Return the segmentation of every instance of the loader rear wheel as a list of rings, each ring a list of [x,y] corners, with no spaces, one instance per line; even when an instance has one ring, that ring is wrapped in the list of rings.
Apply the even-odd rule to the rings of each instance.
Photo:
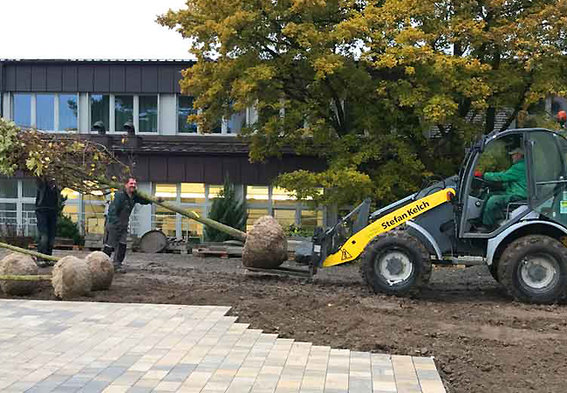
[[[500,282],[515,299],[523,302],[543,304],[548,304],[560,301],[567,297],[567,248],[560,242],[552,237],[541,235],[530,235],[518,239],[509,244],[504,251],[498,264],[498,275]]]
[[[431,263],[428,251],[419,240],[403,231],[393,231],[378,236],[368,244],[362,256],[362,263],[361,270],[364,280],[375,293],[384,293],[392,295],[405,295],[417,289],[428,282],[431,274]]]

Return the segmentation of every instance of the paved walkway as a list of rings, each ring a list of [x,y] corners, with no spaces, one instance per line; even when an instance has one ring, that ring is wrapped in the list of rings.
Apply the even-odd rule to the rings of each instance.
[[[338,349],[285,339],[253,329],[226,315],[229,307],[138,304],[119,304],[88,302],[62,302],[15,300],[0,300],[0,392],[140,392],[161,391],[165,392],[242,393],[331,393],[354,392],[358,393],[415,392],[434,393],[445,392],[432,359],[428,358],[375,354]]]

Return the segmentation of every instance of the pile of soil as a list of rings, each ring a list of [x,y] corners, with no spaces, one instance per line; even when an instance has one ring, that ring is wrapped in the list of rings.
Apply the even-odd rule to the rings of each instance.
[[[279,336],[339,348],[395,354],[434,356],[440,373],[448,392],[564,392],[567,364],[567,309],[564,305],[539,306],[514,303],[492,278],[484,266],[465,268],[439,268],[434,270],[430,286],[414,298],[399,298],[371,294],[360,278],[356,264],[321,270],[313,282],[292,278],[250,275],[242,267],[239,259],[202,259],[189,256],[165,254],[129,254],[127,258],[128,273],[116,276],[111,288],[77,300],[112,302],[137,302],[232,306],[231,314],[239,317],[239,321]],[[31,297],[35,299],[54,299],[50,283],[42,283],[41,289]]]

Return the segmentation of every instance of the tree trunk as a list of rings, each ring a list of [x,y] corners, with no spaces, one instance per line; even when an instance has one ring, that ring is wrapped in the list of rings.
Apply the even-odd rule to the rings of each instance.
[[[0,275],[0,280],[11,281],[51,281],[52,277],[51,275]]]
[[[43,259],[52,261],[57,262],[60,258],[44,254],[34,251],[25,249],[11,245],[6,243],[0,242],[0,248],[5,248],[10,250],[16,252],[23,254],[32,256]]]
[[[167,202],[159,202],[157,198],[138,190],[136,192],[139,196],[167,209],[177,213],[218,230],[219,231],[226,233],[235,238],[245,242],[247,238],[247,234],[239,230],[229,226],[199,215],[199,214],[193,211],[184,209],[174,204]]]

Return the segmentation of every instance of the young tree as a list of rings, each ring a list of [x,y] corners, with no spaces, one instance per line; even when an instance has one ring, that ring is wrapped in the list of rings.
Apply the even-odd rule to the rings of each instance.
[[[223,190],[220,191],[218,197],[214,198],[213,203],[208,218],[245,232],[246,226],[247,214],[245,205],[236,195],[233,185],[227,177],[225,180]],[[228,234],[209,226],[205,226],[204,232],[206,241],[215,242],[222,242],[233,238]]]
[[[130,168],[115,157],[106,147],[78,135],[56,135],[32,129],[22,129],[13,122],[0,118],[0,174],[8,177],[19,171],[34,177],[40,177],[53,178],[59,186],[63,188],[67,187],[79,192],[101,191],[107,193],[119,184],[117,178],[127,178],[131,173]]]
[[[494,130],[497,113],[508,113],[500,130],[511,125],[517,113],[548,94],[564,94],[567,75],[565,67],[567,1],[563,0],[475,0],[471,1],[389,0],[374,2],[355,0],[187,0],[187,8],[169,12],[158,18],[159,23],[176,29],[191,41],[191,51],[199,61],[185,71],[181,86],[183,91],[196,96],[195,106],[203,110],[194,118],[206,131],[219,118],[251,106],[258,109],[258,120],[242,132],[250,140],[252,161],[280,154],[282,146],[291,146],[299,153],[317,154],[328,163],[328,169],[321,173],[296,172],[280,177],[280,184],[296,191],[299,197],[310,195],[317,198],[314,186],[326,186],[326,202],[354,202],[370,194],[380,201],[392,200],[415,189],[423,177],[431,173],[446,175],[454,173],[461,161],[465,146],[478,135]]]

